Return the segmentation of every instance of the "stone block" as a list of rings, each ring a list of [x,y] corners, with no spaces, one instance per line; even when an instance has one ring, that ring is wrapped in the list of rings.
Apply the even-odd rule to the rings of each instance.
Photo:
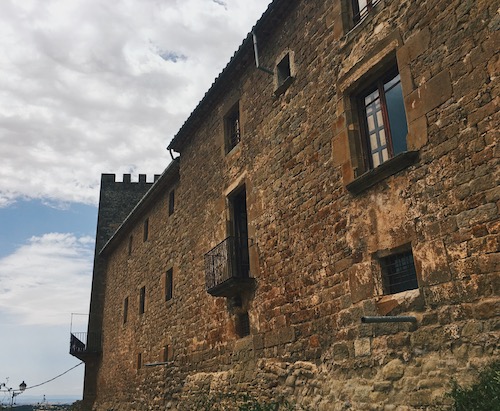
[[[423,243],[418,243],[414,248],[414,254],[420,274],[420,285],[432,285],[442,283],[451,280],[451,272],[448,265],[446,249],[442,240],[435,240],[435,241]]]
[[[409,123],[408,128],[409,132],[407,138],[408,150],[419,150],[426,145],[428,141],[427,124],[427,120],[425,115],[424,115]]]
[[[344,129],[332,139],[332,162],[335,167],[340,166],[346,162],[349,158],[350,154],[347,134],[347,130]]]
[[[450,76],[448,70],[443,70],[427,81],[419,86],[419,87],[407,96],[405,98],[405,104],[408,121],[410,124],[414,121],[423,116],[449,99],[452,95],[452,88]]]
[[[500,299],[496,298],[480,302],[473,307],[474,318],[479,319],[487,319],[494,318],[500,316]]]
[[[357,264],[353,265],[348,271],[349,279],[349,285],[352,299],[353,303],[355,303],[369,298],[374,295],[374,285],[373,276],[371,268],[371,262]]]
[[[359,338],[354,341],[354,349],[355,357],[360,357],[369,356],[371,353],[371,339],[369,338]]]
[[[408,65],[418,57],[423,54],[427,51],[430,43],[431,35],[429,28],[426,27],[414,34],[406,40],[404,45],[398,49],[397,54],[398,64],[399,66]]]
[[[382,369],[382,375],[385,380],[394,381],[401,379],[404,375],[405,367],[403,363],[400,359],[394,359],[387,363]]]

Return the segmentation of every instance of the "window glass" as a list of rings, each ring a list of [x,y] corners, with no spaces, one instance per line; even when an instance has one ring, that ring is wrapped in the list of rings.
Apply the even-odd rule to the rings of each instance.
[[[400,78],[399,73],[389,76],[389,80],[379,79],[367,92],[362,95],[362,105],[365,124],[362,128],[365,135],[370,167],[375,168],[394,156],[407,150],[406,137],[407,139],[407,127],[405,111]]]
[[[386,103],[390,126],[392,141],[393,155],[396,155],[407,150],[407,146],[406,139],[408,131],[407,126],[402,89],[401,86],[400,76],[399,74],[384,85]]]
[[[383,277],[387,293],[392,294],[404,291],[418,288],[418,285],[412,252],[410,251],[405,252],[392,255],[385,257],[380,260],[381,264]]]

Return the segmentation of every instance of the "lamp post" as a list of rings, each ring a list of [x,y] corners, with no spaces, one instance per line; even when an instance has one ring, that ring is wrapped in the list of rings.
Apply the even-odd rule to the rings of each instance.
[[[27,386],[23,379],[23,381],[19,386],[19,391],[13,390],[12,391],[11,407],[12,407],[14,403],[15,397],[23,393],[25,390]]]
[[[15,398],[17,396],[23,393],[27,387],[27,385],[23,380],[19,387],[18,391],[14,389],[6,386],[6,383],[0,383],[0,388],[3,387],[10,393],[11,398],[10,403],[10,407],[12,408],[14,404]]]

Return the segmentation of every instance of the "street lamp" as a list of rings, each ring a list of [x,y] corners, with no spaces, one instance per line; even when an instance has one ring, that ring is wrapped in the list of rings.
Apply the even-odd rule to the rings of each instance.
[[[3,387],[10,393],[11,397],[10,407],[12,408],[12,407],[14,403],[15,397],[23,393],[27,387],[27,385],[23,380],[22,382],[19,386],[19,390],[13,390],[15,389],[6,386],[6,383],[0,383],[0,388]]]
[[[15,397],[23,393],[25,390],[27,386],[23,379],[23,381],[19,386],[19,390],[17,393],[16,390],[12,390],[12,392],[11,407],[12,407],[14,403]]]

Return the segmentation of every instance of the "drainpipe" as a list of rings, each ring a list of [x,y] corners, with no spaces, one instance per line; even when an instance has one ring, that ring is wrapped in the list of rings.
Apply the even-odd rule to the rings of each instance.
[[[273,70],[270,69],[259,65],[259,57],[257,43],[257,38],[255,32],[252,31],[252,33],[254,49],[255,58],[256,68],[269,74],[274,76],[274,74]]]
[[[364,323],[388,323],[405,322],[416,323],[417,321],[416,317],[412,316],[365,316],[361,317],[361,322]]]

